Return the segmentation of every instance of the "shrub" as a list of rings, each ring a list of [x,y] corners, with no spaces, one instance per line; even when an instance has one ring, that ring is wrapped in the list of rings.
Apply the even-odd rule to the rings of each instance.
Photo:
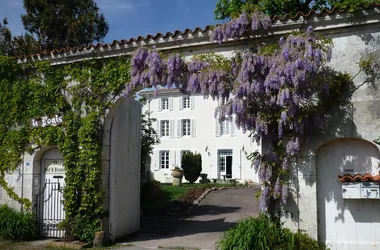
[[[75,218],[74,221],[73,230],[73,234],[80,240],[84,242],[91,242],[93,241],[95,236],[95,232],[100,231],[101,231],[100,222],[99,220],[95,220],[89,216],[87,215],[82,215],[78,214]]]
[[[35,226],[36,226],[34,218],[32,213],[28,211],[24,212],[17,211],[11,208],[7,205],[0,205],[0,238],[11,240],[31,240],[36,238],[36,230]]]
[[[194,183],[199,177],[201,173],[202,169],[202,162],[201,155],[199,154],[194,154],[190,152],[183,154],[181,164],[184,171],[184,175],[185,179],[191,183]]]
[[[153,200],[158,198],[162,196],[161,184],[160,182],[155,180],[150,180],[152,181],[148,181],[143,184],[141,190],[141,194],[142,200]]]
[[[300,233],[295,233],[284,227],[279,223],[270,221],[265,215],[261,215],[257,218],[248,218],[240,222],[229,230],[225,232],[223,236],[217,245],[219,250],[230,250],[234,249],[249,250],[305,250],[325,250],[326,248],[315,240],[309,237],[308,235]]]

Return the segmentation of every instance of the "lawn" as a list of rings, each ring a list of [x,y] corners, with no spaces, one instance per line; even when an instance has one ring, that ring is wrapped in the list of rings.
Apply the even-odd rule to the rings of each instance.
[[[55,247],[53,247],[48,245],[48,241],[33,241],[21,242],[5,240],[0,239],[0,250],[69,250],[73,248]],[[99,250],[104,250],[119,249],[124,246],[120,245],[113,245],[113,246],[98,248],[92,248],[90,249]]]
[[[156,183],[155,185],[148,185],[144,187],[142,191],[141,202],[141,209],[143,212],[143,214],[148,214],[152,213],[156,214],[160,212],[163,214],[168,212],[171,206],[175,205],[183,207],[187,206],[200,196],[207,188],[218,187],[222,187],[231,186],[231,184],[204,184],[196,183],[192,184],[188,183],[185,183],[181,186],[173,186],[170,184],[160,184]]]
[[[193,187],[190,185],[178,186],[174,186],[167,184],[160,184],[159,187],[152,187],[144,188],[142,197],[141,202],[141,207],[143,212],[147,212],[152,211],[159,209],[163,209],[182,196],[186,194],[188,190]]]

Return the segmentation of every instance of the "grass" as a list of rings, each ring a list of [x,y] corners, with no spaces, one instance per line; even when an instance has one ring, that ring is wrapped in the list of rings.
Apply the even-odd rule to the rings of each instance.
[[[166,207],[167,206],[172,202],[176,200],[183,195],[187,193],[188,189],[192,188],[191,187],[190,185],[182,186],[174,186],[167,184],[161,184],[159,187],[159,191],[155,192],[155,195],[154,195],[147,197],[143,197],[141,201],[141,206],[143,211],[147,212]]]
[[[217,184],[210,183],[206,184],[196,183],[191,184],[189,183],[185,183],[181,186],[174,186],[168,183],[158,184],[158,187],[154,187],[154,190],[148,190],[146,191],[148,195],[143,195],[141,201],[141,207],[143,212],[150,212],[157,211],[157,209],[162,209],[167,207],[173,202],[179,199],[179,198],[187,193],[189,189],[196,188],[203,189],[215,187],[231,187],[233,184],[221,184],[217,183]]]
[[[198,248],[187,248],[179,246],[175,247],[165,246],[158,246],[158,249],[165,249],[180,250],[201,250]]]
[[[45,241],[45,243],[41,242],[41,244],[37,244],[33,242],[20,242],[16,241],[2,240],[0,238],[0,250],[70,250],[73,248],[56,247],[50,246],[49,247]],[[117,244],[111,246],[99,248],[92,248],[90,249],[97,250],[106,250],[117,249],[122,248],[128,246],[134,246],[131,244],[127,245],[123,245]]]

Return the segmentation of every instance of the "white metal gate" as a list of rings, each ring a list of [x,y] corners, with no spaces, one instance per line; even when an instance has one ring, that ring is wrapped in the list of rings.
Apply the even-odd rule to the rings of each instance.
[[[36,197],[37,211],[36,211],[38,226],[38,231],[40,236],[44,237],[55,238],[59,238],[64,237],[64,230],[59,229],[59,223],[65,219],[65,213],[63,203],[63,194],[62,192],[65,184],[64,180],[65,174],[63,163],[63,160],[51,160],[46,159],[44,162],[45,169],[44,182],[41,191]]]

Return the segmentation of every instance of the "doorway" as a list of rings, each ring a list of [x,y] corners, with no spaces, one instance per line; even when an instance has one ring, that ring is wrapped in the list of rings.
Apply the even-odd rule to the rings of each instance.
[[[318,225],[318,237],[320,241],[326,244],[329,248],[338,250],[347,249],[362,249],[360,250],[378,249],[380,222],[380,216],[378,212],[380,205],[379,199],[343,199],[342,192],[342,183],[337,180],[337,176],[345,174],[366,173],[377,174],[377,165],[379,154],[377,147],[363,140],[353,139],[343,139],[330,142],[320,147],[317,153],[317,203]]]
[[[42,237],[55,238],[59,238],[64,237],[64,230],[59,230],[58,224],[65,219],[65,213],[63,203],[63,194],[62,192],[65,185],[65,172],[63,158],[60,152],[55,148],[54,148],[47,151],[43,156],[41,160],[41,186],[40,191],[36,196],[38,227],[38,232]]]
[[[219,177],[223,178],[224,181],[227,178],[232,178],[232,160],[233,162],[232,153],[233,153],[232,150],[218,150],[218,159],[219,173]]]

